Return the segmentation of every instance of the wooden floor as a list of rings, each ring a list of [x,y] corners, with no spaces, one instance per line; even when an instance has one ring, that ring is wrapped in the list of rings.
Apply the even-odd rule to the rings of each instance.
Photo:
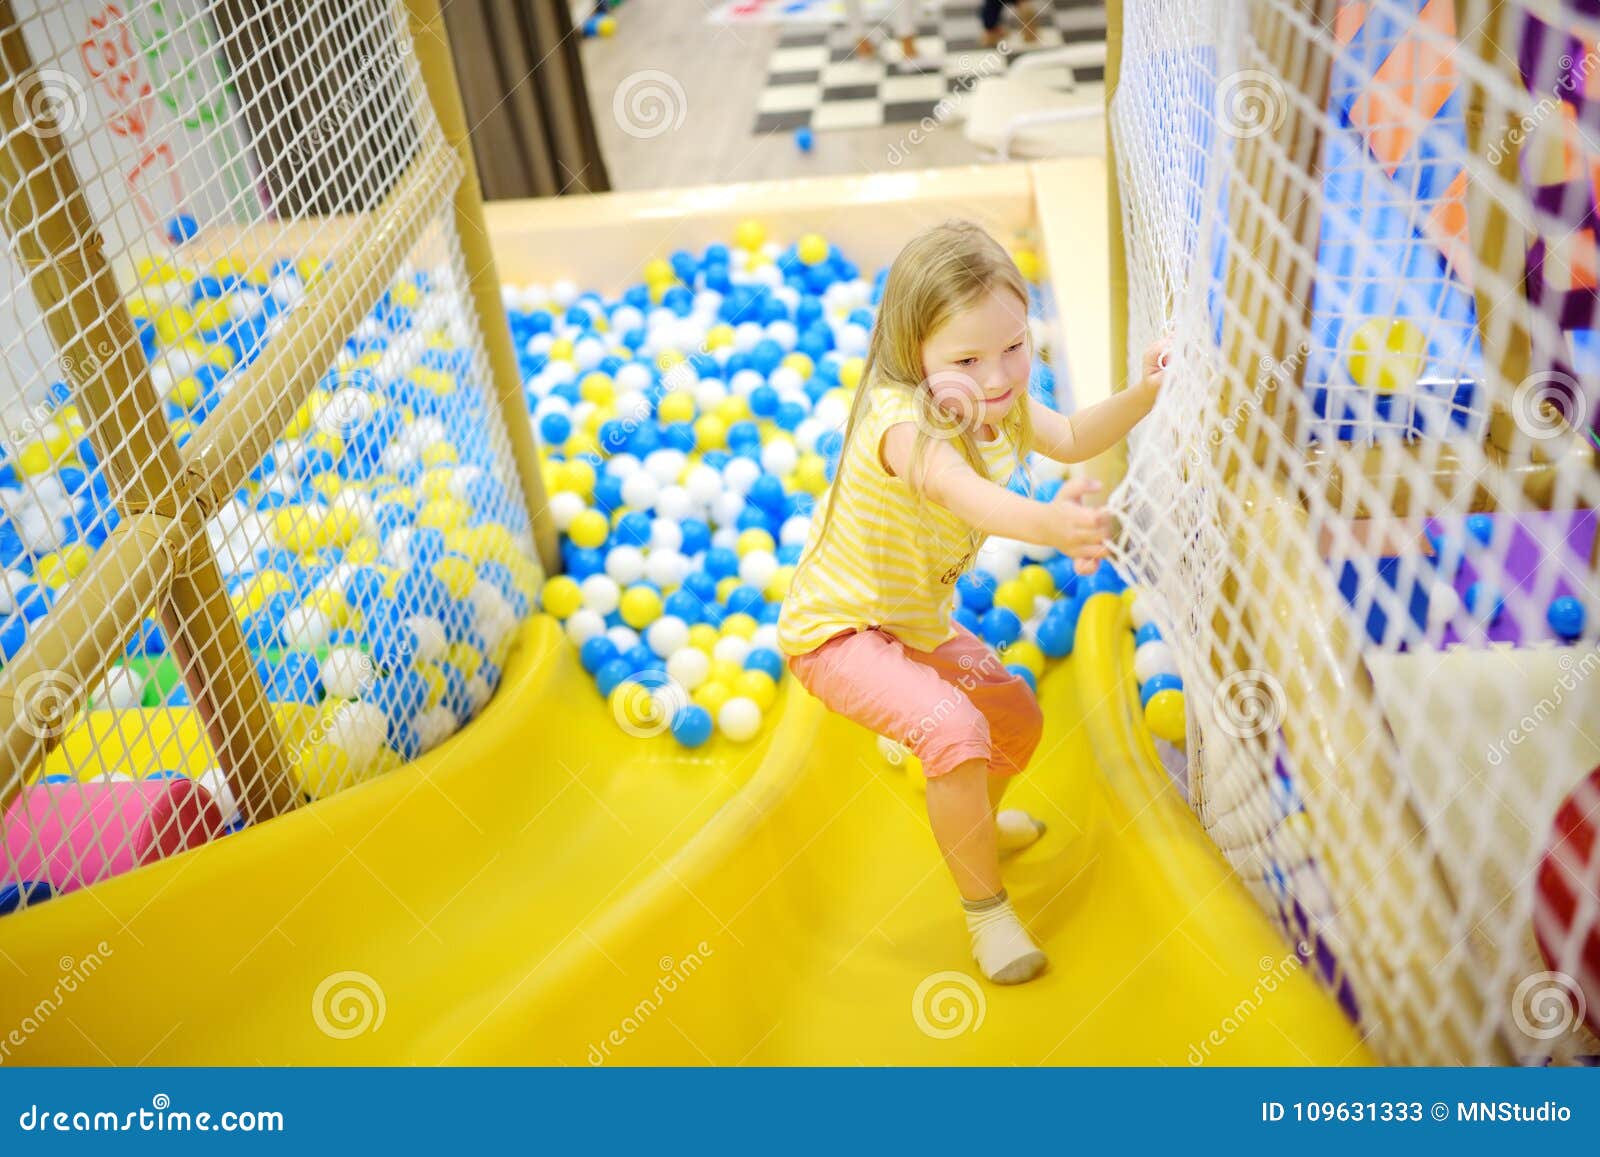
[[[751,132],[755,106],[778,35],[777,26],[725,26],[708,23],[705,0],[634,0],[617,11],[615,36],[583,42],[583,61],[597,127],[614,189],[634,190],[838,174],[882,173],[975,163],[986,158],[963,135],[960,120],[938,124],[919,141],[912,140],[912,126],[901,125],[867,129],[816,133],[811,153],[800,152],[790,131],[758,136]],[[662,97],[662,104],[651,105],[647,98]],[[629,94],[638,98],[630,114]]]

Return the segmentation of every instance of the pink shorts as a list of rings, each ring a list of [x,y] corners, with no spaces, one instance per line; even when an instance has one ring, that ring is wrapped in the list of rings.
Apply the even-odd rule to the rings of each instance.
[[[908,747],[921,760],[927,778],[940,776],[973,759],[985,760],[990,775],[1013,775],[1025,768],[1040,740],[1043,717],[1034,695],[1023,679],[1007,671],[998,654],[971,633],[957,626],[957,636],[930,652],[912,649],[882,630],[872,629],[835,636],[813,652],[788,658],[789,668],[799,682],[831,710]]]

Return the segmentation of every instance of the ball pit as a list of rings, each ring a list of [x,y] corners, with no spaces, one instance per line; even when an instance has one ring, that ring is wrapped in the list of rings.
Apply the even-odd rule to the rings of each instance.
[[[739,225],[728,242],[657,256],[642,265],[643,280],[612,296],[558,284],[508,288],[505,295],[568,574],[548,583],[539,603],[580,647],[580,662],[606,697],[628,679],[663,671],[697,710],[680,708],[669,731],[686,748],[709,742],[712,730],[737,743],[757,736],[786,676],[774,629],[819,502],[836,468],[884,274],[870,280],[825,235],[804,232],[785,245],[752,219]],[[1094,590],[1119,591],[1124,584],[1109,566],[1083,581],[1057,552],[993,539],[957,585],[956,621],[1000,649],[1006,666],[1033,688],[1050,662],[1070,653],[1082,599]],[[1046,463],[1035,496],[1048,500],[1059,483]],[[1041,366],[1033,375],[1043,399],[1054,395],[1049,370]]]

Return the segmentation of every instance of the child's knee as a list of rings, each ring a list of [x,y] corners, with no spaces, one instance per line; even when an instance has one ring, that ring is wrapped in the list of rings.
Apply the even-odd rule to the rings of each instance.
[[[922,761],[924,773],[930,778],[946,774],[963,763],[974,759],[988,761],[991,755],[991,735],[989,721],[971,702],[963,698],[959,703],[951,705],[947,701],[937,705],[919,721],[907,738],[906,745]]]

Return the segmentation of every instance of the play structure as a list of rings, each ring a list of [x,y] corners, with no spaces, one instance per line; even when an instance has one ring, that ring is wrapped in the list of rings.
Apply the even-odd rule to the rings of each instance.
[[[0,172],[12,197],[4,301],[19,320],[4,393],[0,706],[0,949],[24,978],[0,991],[0,1048],[7,1063],[1326,1063],[1575,1059],[1595,1052],[1582,1020],[1595,975],[1592,759],[1594,468],[1580,421],[1583,337],[1538,370],[1580,384],[1563,411],[1504,396],[1516,332],[1479,253],[1481,208],[1468,195],[1465,124],[1424,48],[1453,34],[1438,10],[1275,7],[1129,5],[1111,98],[1113,183],[1099,159],[481,206],[436,8],[369,1],[301,6],[282,28],[172,3],[34,14],[0,4]],[[1119,565],[1080,577],[1053,554],[993,541],[958,585],[958,615],[1038,690],[1047,734],[1017,797],[1052,827],[1006,874],[1053,970],[1019,991],[987,988],[973,976],[908,751],[826,714],[785,675],[772,630],[810,516],[830,480],[885,266],[914,228],[953,216],[975,218],[1005,243],[1034,287],[1035,404],[1070,407],[1102,396],[1148,337],[1173,336],[1173,381],[1129,452],[1097,463],[1124,523]],[[1228,87],[1243,70],[1279,105],[1242,120]],[[1575,260],[1560,319],[1579,317],[1584,261]],[[1060,481],[1040,474],[1013,484],[1045,498]],[[1425,141],[1429,181],[1400,171]],[[1168,113],[1153,84],[1193,98]]]

